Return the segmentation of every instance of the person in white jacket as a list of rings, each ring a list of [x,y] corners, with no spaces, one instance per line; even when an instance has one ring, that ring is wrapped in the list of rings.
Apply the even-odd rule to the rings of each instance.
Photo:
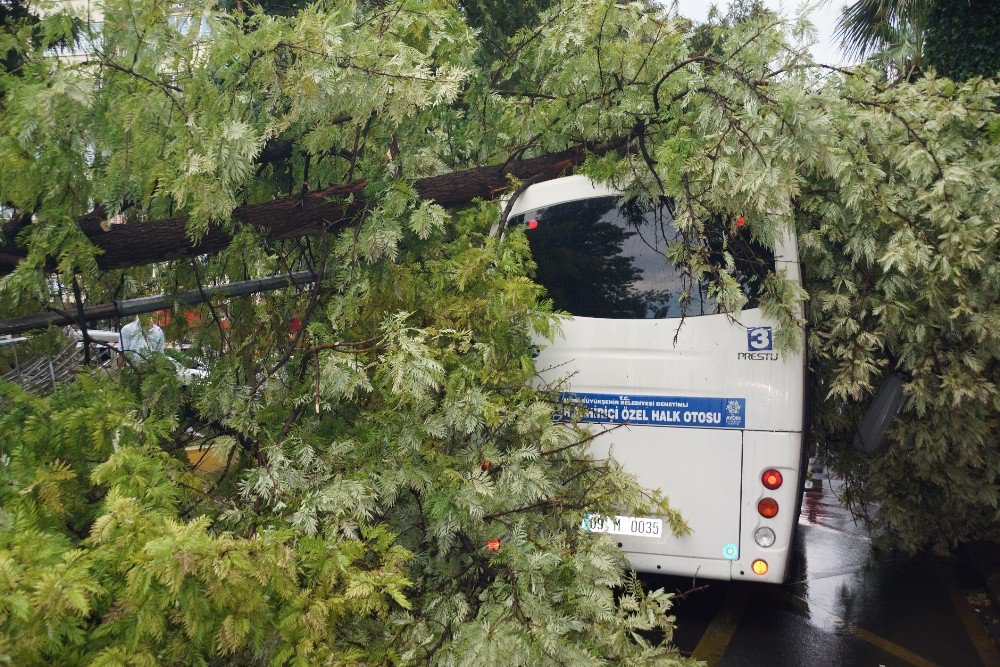
[[[152,321],[152,317],[148,314],[142,314],[134,321],[122,327],[120,334],[122,351],[134,355],[140,355],[145,351],[161,353],[165,350],[165,339],[162,329]]]

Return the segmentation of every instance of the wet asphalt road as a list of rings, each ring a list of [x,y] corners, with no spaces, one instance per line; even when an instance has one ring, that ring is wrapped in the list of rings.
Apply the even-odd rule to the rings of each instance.
[[[1000,667],[1000,651],[991,644],[968,596],[981,587],[957,560],[924,555],[912,558],[872,552],[868,537],[836,498],[839,482],[817,467],[804,497],[796,543],[797,554],[787,583],[782,586],[704,581],[696,582],[707,589],[692,591],[676,602],[677,629],[673,639],[683,652],[715,666],[827,665],[872,666],[919,665]],[[648,575],[642,577],[647,586],[682,593],[692,588],[691,579]]]

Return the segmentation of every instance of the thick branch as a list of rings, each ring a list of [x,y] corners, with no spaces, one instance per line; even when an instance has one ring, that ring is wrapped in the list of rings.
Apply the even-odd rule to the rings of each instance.
[[[82,218],[79,224],[85,235],[102,251],[96,263],[103,270],[117,269],[217,252],[227,247],[232,240],[231,234],[215,225],[195,243],[186,234],[186,216],[114,225],[106,233],[100,226],[102,216],[95,213]],[[264,231],[268,241],[318,234],[325,229],[334,231],[350,225],[363,206],[364,181],[331,186],[297,196],[236,208],[231,215],[235,221]],[[513,161],[506,164],[479,167],[418,180],[414,185],[420,196],[446,207],[466,205],[476,198],[494,198],[509,188],[508,174],[522,180],[545,180],[567,174],[587,156],[587,150],[576,148],[530,159]],[[8,245],[3,251],[12,259],[24,257],[25,249]],[[0,261],[0,276],[13,271],[14,261]],[[618,144],[608,144],[590,152],[603,153],[618,148]]]

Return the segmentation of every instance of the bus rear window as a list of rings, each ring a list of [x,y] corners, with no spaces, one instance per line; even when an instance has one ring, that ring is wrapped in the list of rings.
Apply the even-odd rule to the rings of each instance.
[[[682,239],[668,207],[663,206],[648,211],[611,195],[562,203],[512,216],[509,226],[523,226],[537,267],[537,281],[545,287],[556,308],[576,316],[612,319],[644,319],[707,315],[722,312],[703,284],[691,286],[690,299],[682,310],[681,300],[685,287],[683,271],[666,260],[666,247]],[[750,240],[748,232],[728,237],[721,225],[713,225],[708,240],[713,261],[721,263],[724,243],[735,261],[734,273],[748,300],[744,308],[757,306],[762,279],[774,268],[773,253]]]

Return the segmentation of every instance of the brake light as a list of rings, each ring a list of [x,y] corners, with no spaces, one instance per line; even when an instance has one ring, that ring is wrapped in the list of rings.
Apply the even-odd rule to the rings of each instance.
[[[532,219],[532,220],[527,221],[526,225],[527,229],[532,230],[536,229],[537,228],[539,223],[536,219]]]
[[[774,490],[780,487],[783,481],[782,475],[778,470],[772,469],[766,469],[762,475],[761,479],[762,483],[767,489]]]
[[[764,497],[758,503],[757,508],[760,515],[765,518],[773,518],[778,514],[779,508],[777,501],[775,499],[768,497]]]
[[[768,565],[765,560],[758,559],[753,561],[751,567],[754,573],[758,575],[763,575],[767,573],[768,569]]]

